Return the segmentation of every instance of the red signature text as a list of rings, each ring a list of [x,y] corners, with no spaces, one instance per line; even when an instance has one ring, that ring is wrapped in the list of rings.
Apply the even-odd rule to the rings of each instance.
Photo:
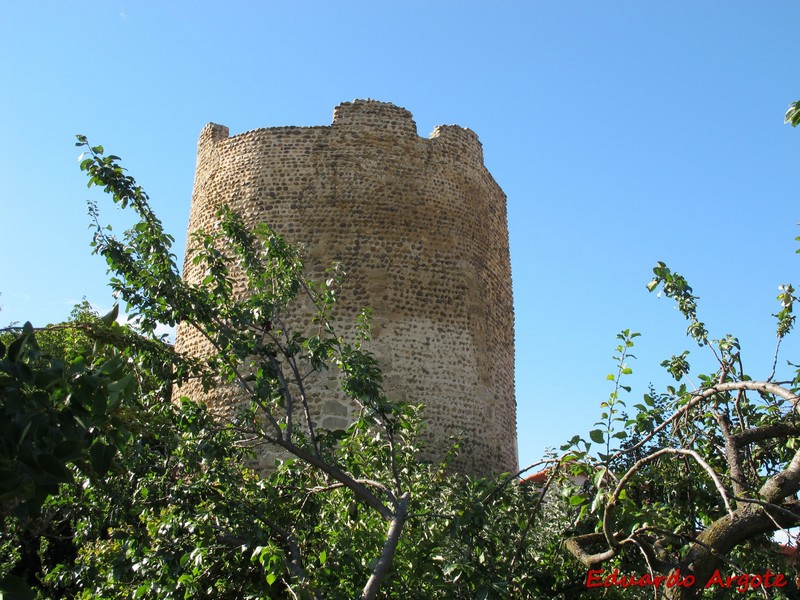
[[[640,576],[620,574],[618,568],[607,574],[601,569],[588,571],[586,582],[586,588],[607,587],[649,587],[658,588],[662,586],[666,588],[680,587],[689,588],[695,585],[696,579],[692,574],[683,576],[678,568],[668,575],[655,575],[645,574]],[[764,588],[783,588],[787,583],[783,574],[776,574],[768,570],[761,574],[745,574],[723,575],[718,569],[713,574],[704,585],[705,589],[715,587],[729,589],[742,593],[752,589]]]

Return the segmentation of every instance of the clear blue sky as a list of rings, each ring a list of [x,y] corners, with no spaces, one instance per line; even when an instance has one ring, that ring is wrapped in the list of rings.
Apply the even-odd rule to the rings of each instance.
[[[520,463],[528,464],[575,433],[588,433],[608,392],[615,335],[624,327],[639,331],[631,400],[637,402],[650,381],[663,386],[667,379],[658,362],[685,349],[684,326],[671,302],[646,293],[645,286],[657,259],[686,275],[701,298],[700,310],[714,336],[739,335],[752,376],[767,376],[771,360],[778,284],[797,279],[798,164],[800,133],[781,123],[785,108],[800,96],[796,2],[593,1],[232,2],[101,0],[71,1],[4,2],[0,10],[0,220],[0,322],[32,320],[36,325],[61,320],[84,295],[97,307],[111,307],[103,261],[90,255],[85,179],[79,170],[72,136],[81,132],[119,156],[147,191],[183,253],[198,133],[208,121],[225,124],[235,133],[265,126],[329,124],[334,105],[357,98],[374,98],[404,106],[414,114],[421,136],[442,123],[468,126],[480,135],[488,167],[507,194],[515,296]],[[787,343],[784,358],[800,362],[800,343]],[[112,222],[120,215],[106,203],[103,214]],[[704,363],[694,348],[689,361]]]

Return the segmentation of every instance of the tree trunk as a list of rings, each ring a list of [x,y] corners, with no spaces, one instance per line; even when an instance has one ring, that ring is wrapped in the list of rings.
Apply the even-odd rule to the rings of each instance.
[[[717,569],[723,570],[723,564],[717,556],[725,556],[737,545],[760,534],[772,532],[776,529],[775,521],[785,521],[787,517],[773,514],[771,517],[762,506],[755,504],[745,504],[732,513],[717,520],[697,537],[697,543],[693,543],[692,548],[681,563],[679,575],[683,578],[690,576],[694,577],[694,584],[690,587],[675,586],[666,589],[666,599],[671,600],[689,600],[698,598]],[[739,573],[726,572],[727,576]]]
[[[393,559],[402,530],[407,517],[407,507],[410,499],[410,495],[407,491],[399,499],[397,510],[390,523],[387,534],[387,538],[382,552],[378,562],[370,578],[364,588],[361,595],[361,600],[373,600],[376,596],[383,581],[390,571]]]

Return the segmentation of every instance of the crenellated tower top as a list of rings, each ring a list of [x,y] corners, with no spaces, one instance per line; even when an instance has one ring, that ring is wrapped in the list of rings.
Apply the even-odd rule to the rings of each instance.
[[[436,126],[428,139],[419,136],[412,114],[402,107],[372,100],[354,100],[335,107],[331,126],[258,128],[231,137],[227,127],[209,123],[200,134],[189,233],[213,226],[217,207],[227,203],[250,223],[266,222],[292,242],[304,244],[307,253],[306,264],[312,275],[321,274],[332,261],[340,262],[348,274],[340,296],[341,331],[346,335],[356,313],[364,306],[373,308],[373,351],[382,365],[386,391],[393,397],[424,405],[428,457],[436,460],[449,449],[452,437],[463,437],[465,449],[455,466],[470,474],[513,470],[517,467],[513,313],[505,195],[484,166],[481,145],[475,132],[455,125]],[[313,387],[316,424],[328,429],[346,428],[356,409],[339,395],[337,382],[320,377]],[[203,399],[224,419],[238,399],[235,392],[223,389],[205,393],[198,388],[189,393]],[[203,354],[202,340],[180,329],[176,346],[183,352]],[[195,282],[203,277],[187,252],[184,277]],[[307,315],[297,314],[294,326],[302,327]]]

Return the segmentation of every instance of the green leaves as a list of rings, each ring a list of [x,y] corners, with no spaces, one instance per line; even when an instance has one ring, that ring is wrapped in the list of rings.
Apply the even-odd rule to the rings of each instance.
[[[13,352],[0,355],[0,476],[0,515],[35,516],[57,491],[60,484],[72,484],[78,475],[92,478],[105,474],[113,464],[118,452],[127,442],[127,434],[120,425],[120,413],[129,410],[137,393],[142,391],[138,383],[151,381],[144,374],[139,381],[134,376],[139,338],[113,322],[107,327],[84,303],[73,309],[72,321],[36,330],[28,323],[21,328],[9,328],[0,334]],[[125,347],[124,353],[112,344],[119,343]]]
[[[591,440],[596,443],[601,444],[605,444],[605,437],[604,432],[598,429],[590,431],[589,435]]]
[[[6,357],[11,363],[15,363],[19,361],[26,349],[26,345],[33,344],[35,350],[35,341],[33,337],[33,330],[30,322],[26,322],[18,336],[10,343]]]
[[[777,336],[780,340],[787,335],[794,326],[795,318],[793,314],[793,306],[796,299],[794,294],[795,290],[791,284],[785,284],[778,287],[780,292],[777,298],[781,306],[781,310],[772,316],[777,318]]]
[[[676,381],[680,381],[690,370],[690,366],[686,358],[690,351],[684,351],[683,353],[677,356],[673,356],[669,359],[661,362],[661,366],[665,368]]]
[[[65,483],[73,481],[73,474],[63,463],[52,454],[47,454],[43,453],[36,456],[35,465],[39,472],[35,474],[35,478],[38,482],[46,484],[55,483]]]
[[[630,352],[634,345],[634,340],[641,335],[627,329],[622,331],[616,336],[620,343],[616,346],[613,358],[617,363],[617,371],[607,375],[606,380],[614,382],[615,386],[607,401],[601,403],[602,412],[600,419],[595,425],[601,427],[590,431],[589,436],[593,443],[605,445],[605,452],[599,454],[602,461],[606,462],[611,455],[611,445],[613,440],[621,440],[626,438],[627,434],[625,430],[628,420],[624,412],[626,404],[620,397],[620,390],[631,392],[631,386],[621,385],[622,378],[633,374],[632,368],[628,366],[627,361],[636,357]],[[582,439],[577,436],[562,449],[577,447],[577,441]],[[589,449],[589,444],[583,442],[586,446],[586,453]],[[616,429],[622,425],[621,431]]]
[[[119,305],[115,304],[109,313],[100,318],[101,323],[106,326],[110,326],[117,318],[119,314]]]
[[[96,442],[90,449],[90,460],[93,471],[96,475],[101,477],[105,476],[110,468],[117,451],[114,446],[100,442]]]
[[[539,494],[504,477],[496,481],[464,478],[419,460],[420,407],[387,398],[377,360],[369,351],[370,311],[361,312],[349,337],[337,335],[336,303],[345,272],[334,264],[319,283],[304,276],[302,253],[265,225],[249,223],[224,206],[213,229],[193,236],[189,265],[200,272],[197,285],[183,282],[171,251],[174,239],[164,231],[144,192],[119,164],[119,159],[78,135],[88,185],[108,192],[117,206],[135,212],[137,222],[118,238],[101,222],[98,204],[89,202],[93,251],[106,259],[112,285],[143,336],[118,323],[119,305],[101,318],[86,310],[74,322],[35,332],[29,324],[0,340],[0,469],[0,508],[3,512],[1,572],[26,570],[41,597],[182,599],[200,597],[358,597],[384,550],[388,520],[401,512],[408,517],[391,572],[380,592],[387,597],[404,597],[410,589],[419,597],[544,597],[556,580],[575,585],[574,569],[565,567],[558,540],[571,517],[567,499],[542,504]],[[241,390],[250,403],[229,428],[213,420],[206,409],[183,398],[175,402],[176,383]],[[351,427],[317,428],[316,407],[308,403],[307,380],[330,368],[332,403],[346,395],[362,404]],[[156,326],[179,323],[200,333],[209,350],[203,361],[179,356],[155,337]],[[295,454],[266,475],[250,471],[249,451],[273,440]],[[283,315],[287,306],[298,301],[309,307],[311,327],[292,329]],[[579,438],[575,457],[586,456],[591,444]],[[336,403],[345,415],[353,408]]]
[[[138,325],[145,333],[152,334],[159,323],[175,325],[182,309],[186,309],[187,299],[182,292],[183,286],[171,248],[174,238],[164,232],[162,225],[150,207],[148,197],[132,177],[125,175],[124,170],[118,163],[119,157],[113,155],[105,156],[103,146],[90,146],[85,136],[77,136],[78,141],[76,145],[85,147],[88,157],[81,162],[81,169],[89,175],[89,187],[95,186],[103,188],[121,208],[131,207],[140,220],[124,236],[123,242],[110,235],[109,230],[100,224],[98,206],[93,202],[89,201],[89,213],[93,220],[94,237],[92,243],[95,252],[104,256],[111,271],[117,275],[112,281],[112,288],[133,310],[129,316],[137,319]],[[112,319],[113,311],[103,319]]]
[[[791,124],[792,127],[796,127],[800,122],[800,101],[795,101],[789,105],[789,107],[785,114],[784,123],[787,124]]]
[[[0,597],[4,600],[34,600],[37,596],[23,578],[13,575],[8,575],[0,579]]]
[[[661,286],[665,296],[677,301],[678,309],[690,323],[686,332],[701,346],[708,344],[708,333],[703,323],[697,319],[697,306],[696,302],[699,298],[692,294],[692,289],[688,284],[684,277],[671,271],[663,262],[659,261],[653,270],[655,276],[647,285],[648,291],[652,292]]]

